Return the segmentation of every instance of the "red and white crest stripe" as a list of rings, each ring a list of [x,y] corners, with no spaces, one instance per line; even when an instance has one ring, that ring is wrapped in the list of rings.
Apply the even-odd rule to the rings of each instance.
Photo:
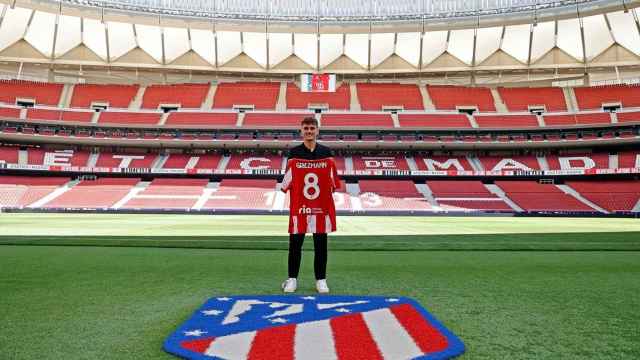
[[[448,347],[448,340],[436,329],[410,304],[402,304],[386,308],[334,317],[330,319],[278,326],[214,338],[201,339],[181,343],[184,348],[211,356],[226,359],[289,359],[293,360],[314,359],[338,359],[342,360],[361,359],[409,359],[444,350]]]

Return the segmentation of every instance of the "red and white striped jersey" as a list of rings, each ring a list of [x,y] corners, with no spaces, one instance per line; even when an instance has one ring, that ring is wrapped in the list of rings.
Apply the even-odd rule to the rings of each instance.
[[[337,174],[337,170],[333,157],[316,160],[288,159],[287,168],[282,185],[282,192],[290,191],[290,206],[289,233],[327,233],[336,231],[336,215],[333,194],[334,190],[340,187],[340,180]]]

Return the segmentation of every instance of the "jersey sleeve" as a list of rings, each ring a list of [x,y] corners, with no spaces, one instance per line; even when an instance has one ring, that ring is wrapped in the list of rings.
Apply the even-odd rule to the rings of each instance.
[[[281,191],[286,193],[291,188],[292,180],[292,165],[295,160],[291,159],[288,159],[287,163],[284,177],[281,186]]]
[[[330,174],[332,182],[332,192],[336,192],[334,191],[342,186],[342,182],[338,175],[337,168],[337,167],[333,158],[332,156],[330,163],[331,169]]]

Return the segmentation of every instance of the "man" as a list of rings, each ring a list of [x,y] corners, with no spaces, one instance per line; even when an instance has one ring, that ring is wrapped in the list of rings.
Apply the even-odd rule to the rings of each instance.
[[[319,293],[328,293],[329,289],[326,279],[327,253],[327,232],[335,231],[335,210],[331,193],[339,186],[340,181],[337,176],[331,150],[327,147],[317,143],[317,137],[319,132],[318,121],[313,117],[305,117],[301,123],[301,134],[303,138],[303,143],[291,149],[288,156],[288,167],[283,184],[282,191],[286,192],[292,188],[292,184],[298,184],[297,192],[301,184],[306,186],[303,192],[310,191],[306,196],[307,200],[292,191],[290,195],[291,203],[289,233],[290,231],[288,261],[288,278],[282,285],[283,292],[294,293],[297,288],[297,279],[300,267],[303,243],[306,232],[313,231],[314,249],[314,270],[316,281],[316,288]],[[292,164],[299,168],[322,166],[315,174],[307,172],[302,183],[300,178],[294,179]],[[312,227],[307,223],[307,217],[299,214],[313,214],[321,219],[327,219],[325,221],[318,220],[318,227],[314,216]],[[307,160],[316,161],[315,165],[299,165]],[[305,206],[310,203],[309,198],[313,198],[314,209]],[[319,201],[324,201],[323,205],[326,209],[318,207]],[[316,199],[320,194],[324,195],[322,199]],[[300,206],[301,201],[306,204]],[[321,181],[317,174],[322,176]],[[316,162],[325,159],[326,161]]]

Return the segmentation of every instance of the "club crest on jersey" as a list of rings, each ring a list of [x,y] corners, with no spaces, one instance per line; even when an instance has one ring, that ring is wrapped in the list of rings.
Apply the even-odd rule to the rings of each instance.
[[[464,344],[413,299],[403,297],[339,296],[232,296],[211,298],[171,335],[164,343],[164,351],[188,359],[338,359],[446,359],[458,356],[464,352]]]

